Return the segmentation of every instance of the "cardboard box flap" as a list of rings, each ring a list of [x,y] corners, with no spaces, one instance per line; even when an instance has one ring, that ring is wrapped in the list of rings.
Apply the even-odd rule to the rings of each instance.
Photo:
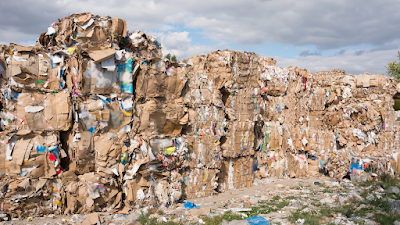
[[[23,164],[24,160],[25,152],[29,151],[32,149],[33,145],[30,144],[32,140],[32,138],[26,137],[24,138],[19,138],[14,147],[12,156],[14,161],[20,166]]]
[[[5,163],[6,171],[7,174],[17,174],[21,173],[21,167],[16,163],[18,162],[12,161],[8,161],[8,159]]]
[[[32,51],[34,47],[32,46],[28,47],[16,45],[13,47],[19,52],[30,52]]]
[[[26,121],[28,125],[30,130],[35,131],[42,131],[46,129],[46,127],[47,127],[43,118],[43,115],[40,113],[29,113],[25,115]]]
[[[124,23],[122,19],[119,18],[121,17],[116,17],[112,19],[111,31],[112,31],[119,35],[122,35],[124,30]]]
[[[94,145],[92,132],[87,131],[85,131],[81,133],[81,139],[79,143],[79,150],[78,155],[79,159],[83,159],[87,157],[90,157],[90,154],[93,150]]]
[[[7,69],[7,63],[5,59],[1,56],[0,57],[0,72],[1,72]]]
[[[14,76],[21,74],[22,70],[21,72],[21,69],[19,65],[8,65],[7,69],[6,70],[6,77],[7,79]]]
[[[86,216],[86,217],[81,224],[82,225],[91,225],[102,224],[103,222],[103,220],[101,218],[99,213],[93,213]]]
[[[108,154],[108,153],[111,149],[112,144],[113,146],[113,141],[110,136],[106,134],[107,135],[101,135],[95,142],[95,148],[100,154],[104,156]]]
[[[91,13],[87,13],[87,14],[82,15],[77,18],[76,21],[78,24],[82,26],[92,18],[92,14]]]
[[[94,50],[89,52],[89,56],[92,58],[95,63],[98,63],[105,60],[110,58],[114,56],[116,52],[115,49],[106,49],[102,50]]]
[[[37,62],[33,62],[31,63],[27,61],[28,62],[24,62],[21,67],[21,71],[23,72],[32,74],[38,76],[39,74],[39,63]]]

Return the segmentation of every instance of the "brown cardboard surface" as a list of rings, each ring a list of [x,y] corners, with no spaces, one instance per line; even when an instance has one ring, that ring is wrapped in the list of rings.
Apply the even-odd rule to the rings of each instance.
[[[101,218],[99,213],[93,213],[86,216],[86,217],[81,224],[82,225],[90,225],[101,224],[103,222]]]
[[[6,71],[5,77],[8,78],[15,76],[21,73],[21,70],[19,65],[14,65],[10,64],[12,65],[8,65],[5,71]]]
[[[124,23],[122,19],[119,18],[121,17],[116,17],[112,19],[112,23],[110,24],[112,24],[110,29],[114,32],[118,34],[118,35],[122,35],[123,33],[125,24]]]
[[[89,55],[93,60],[96,63],[98,63],[105,60],[110,58],[114,56],[116,52],[114,49],[103,49],[99,50],[95,50],[89,51]]]
[[[24,160],[25,152],[29,151],[32,149],[33,145],[28,145],[31,143],[32,139],[31,137],[27,137],[23,138],[19,138],[14,147],[12,156],[14,161],[20,166],[23,164]]]

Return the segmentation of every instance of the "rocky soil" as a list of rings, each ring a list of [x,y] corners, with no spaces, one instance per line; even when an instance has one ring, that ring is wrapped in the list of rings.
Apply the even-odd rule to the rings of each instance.
[[[56,215],[49,215],[45,217],[35,217],[21,218],[9,220],[6,214],[0,215],[4,221],[0,224],[82,224],[86,225],[93,224],[123,225],[134,224],[151,224],[155,225],[164,224],[172,225],[177,224],[227,224],[231,225],[246,224],[365,224],[400,224],[400,185],[397,178],[383,176],[378,180],[361,183],[352,182],[348,179],[336,180],[325,177],[321,177],[305,179],[268,179],[256,180],[253,187],[228,192],[205,198],[193,199],[167,207],[151,208],[141,208],[130,214],[111,214],[95,213],[87,215],[74,215],[70,216]],[[188,209],[189,204],[194,208]]]

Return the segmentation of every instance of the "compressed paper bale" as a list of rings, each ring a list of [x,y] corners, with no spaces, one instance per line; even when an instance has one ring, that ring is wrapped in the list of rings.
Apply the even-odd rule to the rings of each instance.
[[[1,72],[8,83],[13,80],[13,88],[2,86],[2,102],[7,102],[2,113],[5,130],[0,136],[5,137],[15,131],[19,137],[12,152],[5,144],[0,147],[0,170],[22,180],[11,184],[13,194],[32,183],[44,191],[43,176],[53,177],[55,191],[61,183],[65,188],[60,196],[55,192],[52,198],[58,201],[54,207],[67,213],[90,213],[106,207],[125,214],[138,205],[161,203],[166,206],[179,199],[212,196],[218,192],[252,186],[254,175],[277,177],[302,177],[308,174],[315,177],[322,168],[332,177],[343,179],[351,165],[351,158],[386,157],[397,151],[400,146],[397,117],[398,113],[392,110],[397,83],[393,79],[374,74],[348,75],[342,70],[331,70],[312,73],[306,69],[277,67],[274,58],[259,57],[256,53],[225,50],[214,51],[204,56],[194,56],[183,62],[176,63],[161,59],[161,46],[156,39],[138,31],[126,33],[126,21],[119,18],[102,17],[83,12],[69,16],[51,25],[47,32],[41,35],[35,49],[12,45],[8,49],[16,49],[15,54],[27,60],[8,65],[4,58],[11,53],[0,47],[0,63],[5,71]],[[64,131],[71,128],[74,113],[75,125],[67,138],[61,138],[62,145],[69,155],[60,151],[60,158],[70,158],[60,163],[66,171],[61,172],[45,154],[35,153],[30,146],[32,132]],[[390,169],[388,162],[372,162],[374,173],[380,174]],[[28,167],[37,166],[26,175],[30,180],[21,178],[20,172]],[[8,210],[18,209],[19,204],[6,199]],[[62,173],[59,182],[55,177],[58,173]],[[47,139],[40,136],[39,140],[48,143]],[[55,49],[67,50],[57,53]],[[79,45],[70,45],[76,40]],[[67,204],[59,206],[60,201]],[[316,160],[308,160],[314,156]]]

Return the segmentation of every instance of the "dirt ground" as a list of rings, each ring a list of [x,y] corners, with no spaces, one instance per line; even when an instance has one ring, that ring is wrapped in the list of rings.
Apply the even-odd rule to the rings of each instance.
[[[128,214],[114,214],[102,213],[96,214],[63,216],[65,215],[49,215],[45,217],[17,219],[1,222],[1,224],[33,225],[46,224],[102,224],[117,225],[150,224],[154,225],[167,224],[171,225],[178,224],[204,224],[214,225],[219,224],[230,225],[249,224],[253,225],[278,224],[390,224],[400,224],[395,220],[400,220],[400,191],[398,178],[389,178],[385,180],[365,183],[355,183],[348,180],[337,180],[322,176],[318,177],[299,179],[268,179],[256,180],[253,187],[244,188],[208,197],[186,200],[195,204],[198,209],[191,209],[185,208],[184,203],[175,204],[168,208],[163,207],[155,208],[144,208],[136,210]],[[259,218],[258,222],[249,223],[255,218]],[[87,221],[92,218],[91,222]]]

